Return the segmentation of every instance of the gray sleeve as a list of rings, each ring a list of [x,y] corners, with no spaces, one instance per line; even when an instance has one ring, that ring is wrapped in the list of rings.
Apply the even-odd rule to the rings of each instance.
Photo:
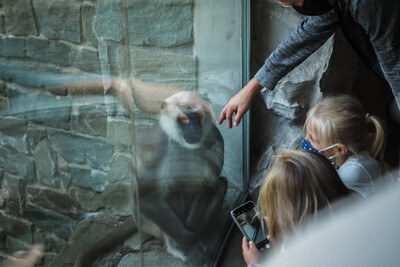
[[[385,77],[391,87],[399,108],[400,108],[400,24],[400,18],[399,14],[400,10],[400,1],[384,0],[366,0],[360,1],[352,11],[352,15],[357,23],[358,23],[363,27],[369,38],[373,46]]]
[[[337,15],[333,9],[331,11],[319,16],[311,16],[304,20],[277,48],[266,60],[262,68],[258,71],[254,77],[261,85],[268,89],[272,90],[278,81],[306,59],[327,41],[332,36],[339,26]]]

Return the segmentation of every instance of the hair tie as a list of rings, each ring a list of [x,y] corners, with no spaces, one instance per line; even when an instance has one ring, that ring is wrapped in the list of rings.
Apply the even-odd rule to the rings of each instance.
[[[366,125],[367,123],[368,125],[371,121],[371,118],[369,113],[366,113],[365,118]]]

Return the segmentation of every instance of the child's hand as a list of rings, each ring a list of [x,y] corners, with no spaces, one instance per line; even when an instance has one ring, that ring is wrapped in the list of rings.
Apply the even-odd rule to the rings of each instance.
[[[246,263],[248,265],[252,263],[259,263],[261,258],[261,253],[257,248],[253,241],[248,242],[246,237],[244,236],[242,240],[242,251],[244,259],[244,260]]]

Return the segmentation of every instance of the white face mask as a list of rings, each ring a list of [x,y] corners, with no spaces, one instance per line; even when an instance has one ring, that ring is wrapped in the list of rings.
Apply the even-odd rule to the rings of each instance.
[[[325,148],[321,150],[319,150],[315,148],[304,138],[302,140],[302,148],[307,151],[312,151],[317,153],[322,154],[323,151],[326,151],[339,145],[339,143],[334,144]],[[330,160],[336,157],[336,155],[332,155],[326,158]]]
[[[336,143],[336,144],[329,146],[321,150],[320,149],[320,154],[324,151],[326,151],[337,146],[339,143]],[[333,156],[329,156],[326,158],[330,160],[335,158],[337,156],[335,155],[331,155]]]

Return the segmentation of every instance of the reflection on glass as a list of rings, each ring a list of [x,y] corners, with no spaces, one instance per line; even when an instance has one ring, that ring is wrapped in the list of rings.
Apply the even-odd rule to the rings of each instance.
[[[36,0],[27,4],[23,1],[5,1],[0,7],[0,62],[0,254],[12,261],[19,255],[32,256],[39,266],[61,266],[65,265],[90,266],[142,265],[207,266],[215,264],[231,224],[229,212],[244,192],[241,129],[228,130],[215,124],[215,117],[233,94],[241,88],[241,3],[228,0],[146,1],[138,0],[58,1]]]

